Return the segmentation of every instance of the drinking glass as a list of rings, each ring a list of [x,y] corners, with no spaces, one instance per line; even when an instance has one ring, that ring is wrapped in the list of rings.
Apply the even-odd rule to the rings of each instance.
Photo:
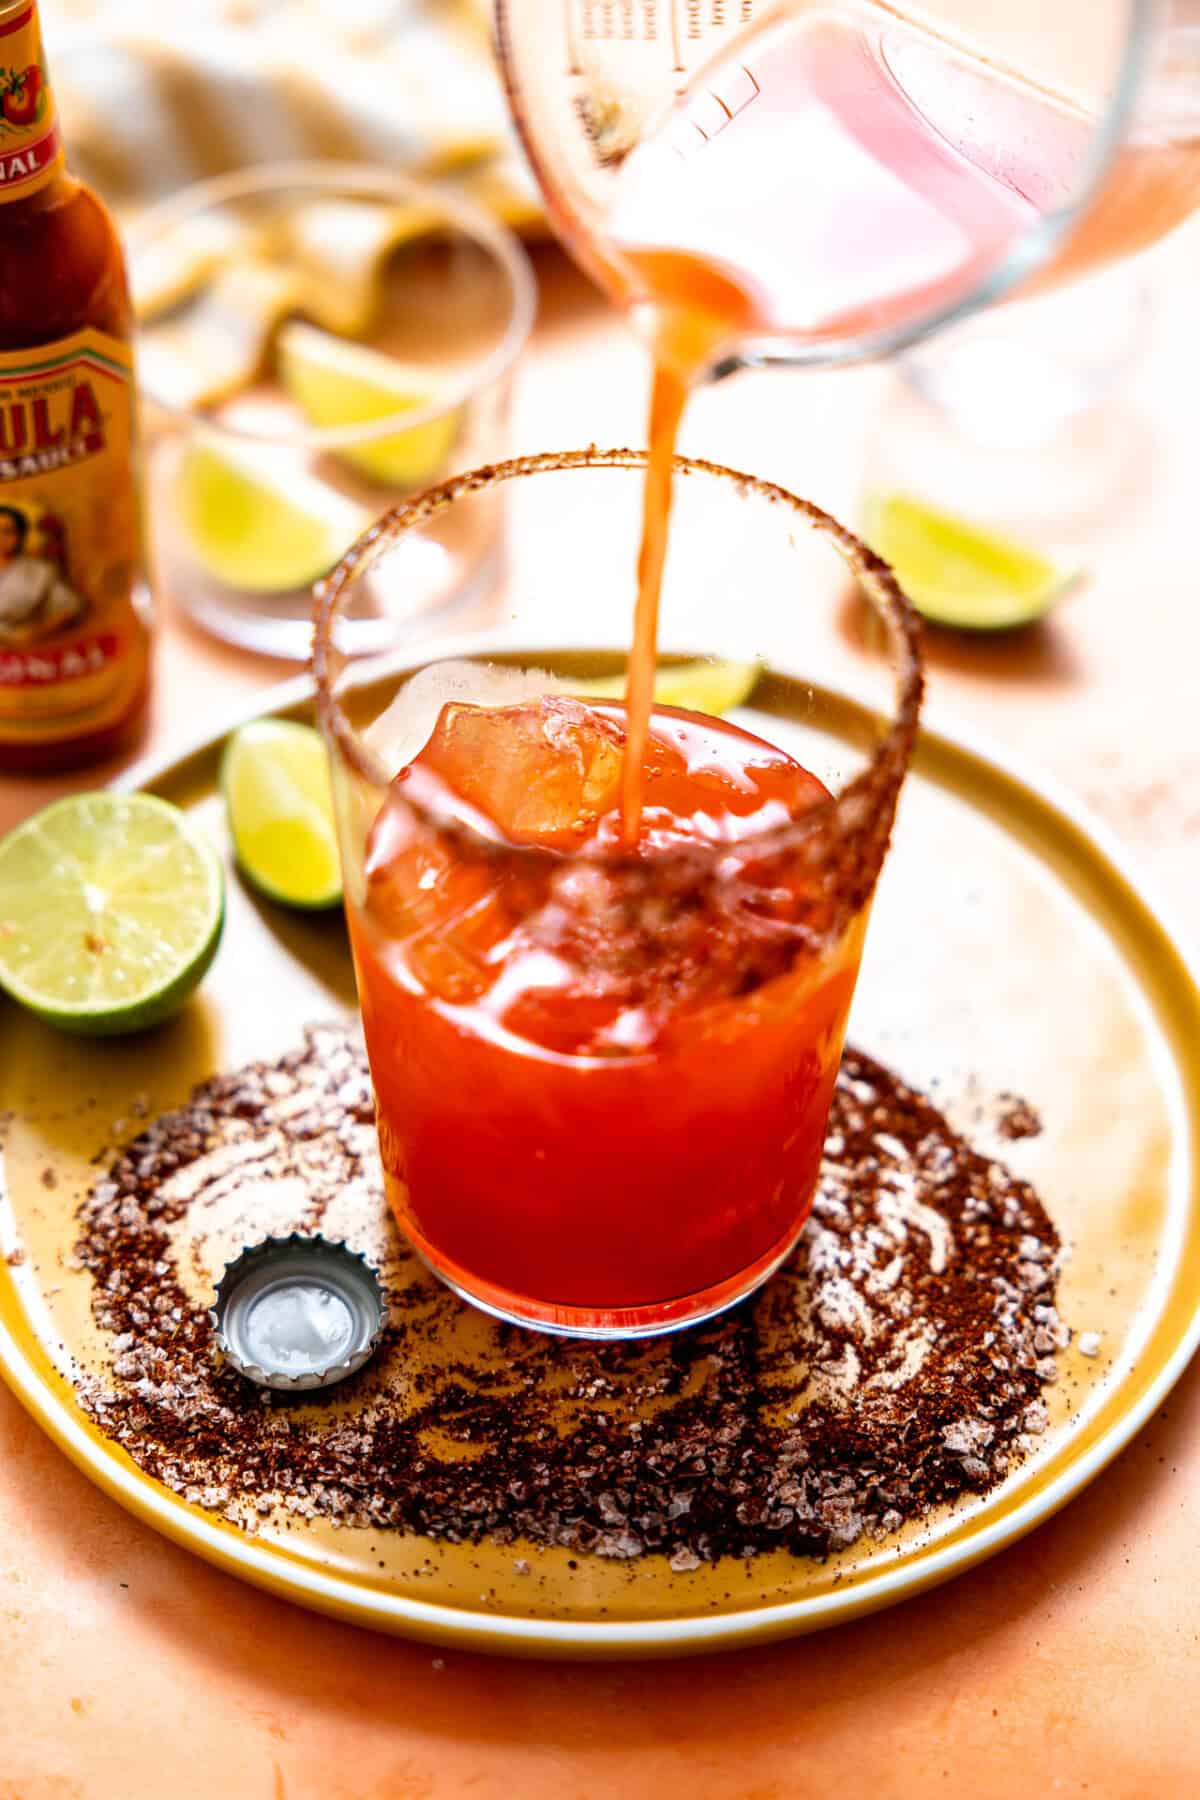
[[[559,234],[578,258],[659,344],[680,309],[706,316],[705,364],[709,376],[751,363],[837,363],[889,353],[1018,287],[1060,281],[1155,241],[1200,203],[1200,0],[767,0],[599,6],[591,0],[496,0],[497,35],[511,107]]]
[[[564,799],[562,739],[534,722],[536,696],[619,694],[624,655],[597,646],[626,642],[644,453],[592,450],[527,457],[454,478],[389,513],[351,549],[318,592],[314,654],[320,716],[331,757],[344,887],[389,1200],[401,1227],[433,1269],[466,1299],[510,1322],[583,1337],[634,1336],[684,1327],[744,1298],[787,1257],[808,1215],[868,916],[916,728],[922,682],[915,615],[885,566],[831,518],[776,486],[712,464],[677,458],[675,512],[661,607],[666,660],[714,648],[752,656],[783,628],[801,679],[766,674],[729,722],[674,715],[692,774],[754,733],[819,777],[800,802],[684,842],[646,830],[632,851],[600,832],[571,848],[554,842],[559,809],[573,821],[585,792],[602,815],[615,791],[567,699],[571,756],[582,756]],[[412,659],[389,676],[344,655],[337,628],[365,582],[504,490],[510,491],[512,564],[501,628]],[[860,671],[879,688],[849,699],[824,680],[844,652],[832,623],[848,582],[857,582],[878,613],[889,654]],[[478,737],[451,796],[413,757],[451,716]],[[523,820],[505,835],[498,814]]]
[[[512,234],[456,195],[385,170],[333,163],[259,165],[190,187],[143,218],[131,237],[131,274],[139,317],[139,381],[143,400],[152,556],[158,587],[205,629],[250,649],[285,658],[306,658],[311,638],[311,585],[386,506],[452,472],[505,453],[513,371],[537,310],[529,260]],[[342,621],[343,647],[368,654],[394,642],[400,622],[437,615],[492,581],[502,554],[503,512],[497,503],[428,536],[391,583],[362,588]]]

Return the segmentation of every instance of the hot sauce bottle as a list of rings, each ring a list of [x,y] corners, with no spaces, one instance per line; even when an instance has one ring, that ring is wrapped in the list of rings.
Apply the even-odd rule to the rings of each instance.
[[[43,54],[37,0],[0,0],[0,770],[59,768],[101,759],[132,741],[143,721],[148,693],[150,621],[143,582],[136,469],[136,427],[131,342],[133,322],[123,252],[109,213],[93,191],[67,172],[55,100]]]

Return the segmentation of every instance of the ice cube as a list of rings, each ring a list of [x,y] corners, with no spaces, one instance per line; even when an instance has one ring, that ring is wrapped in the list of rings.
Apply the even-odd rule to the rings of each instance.
[[[447,704],[418,763],[432,771],[463,800],[485,815],[511,843],[533,843],[552,848],[572,848],[592,833],[598,820],[618,804],[624,736],[617,722],[577,700],[544,693],[535,700],[499,708],[457,703]]]
[[[428,666],[410,677],[386,708],[363,733],[366,742],[383,764],[391,778],[412,761],[429,741],[445,705],[464,704],[486,707],[506,707],[532,697],[562,691],[563,683],[544,669],[519,669],[466,660],[450,660]]]

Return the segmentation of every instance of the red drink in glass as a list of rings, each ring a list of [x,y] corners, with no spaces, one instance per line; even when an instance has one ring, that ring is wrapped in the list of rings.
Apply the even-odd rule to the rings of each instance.
[[[543,647],[560,612],[578,635],[629,582],[629,522],[650,460],[639,451],[590,449],[524,457],[455,477],[386,515],[357,542],[318,590],[314,652],[318,708],[331,759],[339,848],[389,1196],[400,1224],[434,1269],[467,1298],[517,1323],[598,1337],[658,1332],[699,1320],[751,1292],[786,1254],[808,1215],[866,920],[916,733],[921,685],[918,620],[883,563],[827,514],[773,484],[708,463],[676,458],[671,555],[662,594],[668,631],[674,610],[739,601],[737,636],[749,647],[756,631],[741,595],[800,623],[852,577],[880,620],[889,655],[871,668],[879,698],[850,699],[825,686],[806,631],[805,682],[765,675],[758,693],[766,717],[786,719],[833,792],[783,750],[728,721],[654,705],[662,511],[653,505],[626,705],[596,699],[595,681],[612,654]],[[429,540],[507,489],[521,524],[499,615],[463,659],[416,659],[399,677],[362,668],[340,642],[343,620],[382,602]],[[707,686],[697,663],[685,679],[715,701],[729,690],[726,673]],[[663,501],[659,444],[650,498]]]
[[[348,909],[390,1201],[402,1226],[436,1269],[469,1298],[505,1316],[577,1332],[649,1332],[708,1315],[750,1291],[790,1249],[809,1212],[860,951],[867,904],[833,933],[814,930],[814,896],[802,857],[776,858],[756,872],[754,843],[830,800],[823,785],[784,752],[726,722],[660,708],[652,717],[637,853],[620,849],[624,708],[550,697],[500,709],[447,705],[428,745],[396,779],[368,837],[362,898]],[[717,847],[729,846],[727,877],[713,880]]]

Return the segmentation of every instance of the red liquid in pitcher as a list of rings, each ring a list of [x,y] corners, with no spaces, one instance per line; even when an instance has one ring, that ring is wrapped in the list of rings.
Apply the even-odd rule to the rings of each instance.
[[[635,148],[619,170],[600,254],[616,298],[657,308],[696,305],[696,265],[723,276],[739,297],[726,334],[773,335],[816,344],[922,320],[969,293],[1041,219],[1080,200],[1097,138],[1097,121],[1087,112],[873,5],[851,14],[803,6],[749,34],[729,56],[697,74],[659,132]],[[1156,241],[1200,205],[1200,138],[1135,136],[1119,149],[1101,191],[1035,282],[1040,288]]]
[[[627,690],[630,748],[623,799],[626,844],[637,842],[641,752],[652,694],[659,590],[667,546],[672,456],[689,389],[721,351],[758,336],[822,346],[927,318],[971,292],[1044,217],[1078,200],[1096,138],[1096,122],[1083,111],[942,41],[887,9],[865,3],[855,14],[801,5],[746,35],[729,55],[697,74],[658,132],[636,147],[620,167],[602,239],[588,244],[616,301],[648,319],[655,357],[635,636]],[[1155,241],[1200,203],[1200,141],[1147,142],[1133,139],[1120,150],[1101,194],[1035,281],[1041,287]]]

